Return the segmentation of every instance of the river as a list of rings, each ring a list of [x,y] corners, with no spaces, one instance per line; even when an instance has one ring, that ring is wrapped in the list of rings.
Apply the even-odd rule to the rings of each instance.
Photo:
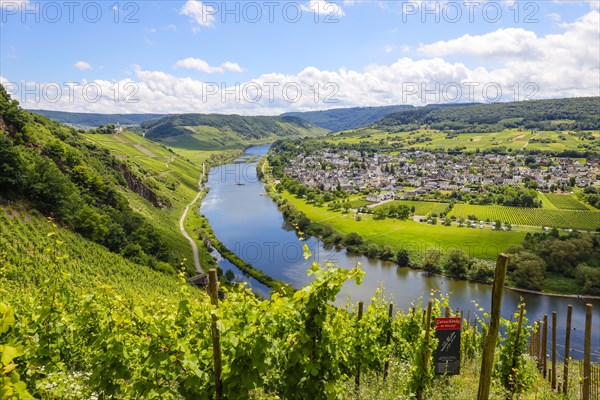
[[[433,276],[408,268],[398,268],[395,264],[347,254],[345,250],[326,249],[321,242],[313,238],[301,242],[296,233],[284,220],[276,205],[264,192],[264,185],[256,177],[256,163],[261,156],[267,154],[269,145],[248,148],[235,162],[212,168],[209,173],[207,185],[211,189],[202,202],[200,212],[207,217],[217,237],[230,249],[242,258],[276,279],[284,281],[299,289],[311,281],[306,272],[312,261],[330,261],[348,269],[360,263],[366,273],[363,283],[358,287],[352,282],[346,284],[338,297],[338,303],[343,304],[346,299],[369,302],[378,287],[383,284],[386,295],[391,297],[397,308],[409,309],[414,301],[422,297],[427,298],[431,290],[438,290],[445,294],[450,294],[451,307],[476,312],[475,302],[489,311],[491,300],[491,285],[480,284],[438,276]],[[600,301],[586,301],[575,298],[566,298],[518,292],[505,288],[502,309],[503,317],[508,318],[517,310],[520,297],[525,300],[527,317],[530,321],[541,319],[547,313],[550,322],[552,311],[557,312],[557,346],[560,358],[564,348],[565,320],[569,303],[573,306],[571,345],[573,358],[582,358],[586,303],[593,303],[592,358],[598,363],[600,358]],[[268,289],[256,281],[246,278],[227,259],[218,261],[223,269],[233,269],[237,278],[250,282],[251,288],[264,297],[268,297]],[[302,248],[304,244],[308,245],[314,257],[304,260]]]

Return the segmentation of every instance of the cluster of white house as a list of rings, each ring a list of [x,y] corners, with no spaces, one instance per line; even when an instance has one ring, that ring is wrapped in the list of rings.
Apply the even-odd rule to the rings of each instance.
[[[316,154],[302,154],[296,157],[285,170],[286,175],[309,187],[318,188],[325,191],[340,189],[356,193],[371,188],[377,189],[382,193],[366,200],[378,202],[396,197],[407,185],[416,189],[401,193],[398,198],[409,198],[435,190],[458,191],[485,190],[486,185],[515,185],[528,181],[535,181],[539,190],[548,191],[552,186],[559,187],[570,184],[573,178],[578,187],[600,186],[600,158],[591,158],[583,162],[576,159],[550,157],[542,155],[533,156],[471,153],[458,154],[429,152],[416,150],[406,151],[396,155],[379,153],[363,156],[359,151],[326,149]]]

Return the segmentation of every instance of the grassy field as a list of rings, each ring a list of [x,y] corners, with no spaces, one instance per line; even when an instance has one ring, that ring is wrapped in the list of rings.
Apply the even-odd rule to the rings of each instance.
[[[390,219],[373,221],[371,216],[365,216],[358,222],[352,215],[328,210],[327,208],[310,205],[306,201],[284,191],[283,196],[292,203],[310,219],[314,222],[327,225],[344,234],[355,232],[361,235],[367,242],[390,246],[395,251],[405,248],[409,250],[412,256],[420,256],[428,249],[434,247],[440,248],[445,251],[458,247],[464,250],[472,257],[483,258],[493,260],[497,255],[511,245],[521,242],[527,231],[498,232],[487,229],[483,230],[467,228],[451,227],[438,225],[434,226],[410,221],[402,221]]]
[[[537,191],[538,197],[542,202],[542,208],[547,209],[553,210],[557,210],[558,209],[554,203],[546,196],[546,194]]]
[[[570,195],[563,195],[550,193],[544,194],[554,206],[559,209],[572,210],[581,210],[586,211],[589,209],[585,205],[578,201]]]
[[[538,208],[526,208],[499,206],[493,205],[488,206],[461,204],[456,204],[449,215],[462,218],[466,218],[470,215],[474,215],[481,220],[485,220],[506,222],[517,225],[540,226],[586,230],[594,230],[600,227],[600,212],[589,211],[579,211]]]
[[[388,132],[383,130],[371,128],[358,128],[358,129],[339,133],[329,139],[336,142],[355,143],[367,141],[379,142],[383,140],[387,144],[397,143],[401,144],[406,148],[423,148],[433,150],[444,148],[466,147],[463,151],[469,152],[478,149],[491,149],[502,146],[514,150],[528,149],[528,150],[551,151],[576,150],[580,144],[590,144],[600,139],[600,131],[593,131],[594,140],[590,141],[569,132],[545,131],[523,131],[516,129],[505,130],[500,132],[459,134],[455,136],[450,136],[443,132],[433,130],[423,129],[413,132]]]

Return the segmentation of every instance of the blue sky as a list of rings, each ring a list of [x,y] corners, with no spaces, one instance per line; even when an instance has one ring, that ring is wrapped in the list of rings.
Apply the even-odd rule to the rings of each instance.
[[[461,100],[466,100],[464,82],[503,88],[501,98],[474,89],[472,101],[522,100],[527,94],[534,98],[600,95],[600,38],[598,11],[600,0],[572,1],[407,1],[276,1],[266,2],[204,1],[125,1],[45,2],[0,0],[0,77],[25,107],[96,112],[234,112],[246,114],[272,114],[292,110],[323,109],[344,106],[449,102],[454,85],[463,88]],[[63,88],[58,95],[24,96],[23,81],[36,88]],[[88,101],[79,89],[90,82],[102,89],[100,101]],[[290,82],[303,93],[299,96],[285,96],[280,88]],[[258,101],[247,101],[251,81],[262,90]],[[122,95],[130,91],[137,102],[115,101],[115,84]],[[76,82],[73,100],[65,95],[65,82]],[[269,85],[277,85],[272,100],[266,95]],[[423,95],[437,86],[447,86],[436,94]],[[522,90],[533,82],[538,90]],[[336,88],[324,91],[323,87],[328,83]],[[218,93],[229,87],[230,96]]]

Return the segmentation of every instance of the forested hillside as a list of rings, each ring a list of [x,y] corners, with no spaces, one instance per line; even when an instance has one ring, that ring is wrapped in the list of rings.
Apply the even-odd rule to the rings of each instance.
[[[136,125],[149,120],[161,118],[165,116],[165,114],[109,114],[87,113],[79,113],[43,110],[28,110],[30,111],[47,117],[62,123],[79,127],[96,127],[100,125],[114,124],[129,125]]]
[[[166,184],[146,177],[144,169],[118,159],[107,150],[100,147],[74,130],[40,115],[21,110],[16,101],[11,101],[3,87],[0,87],[0,201],[9,204],[18,204],[52,218],[59,224],[75,231],[92,241],[96,242],[138,263],[150,266],[155,269],[171,272],[186,258],[190,259],[191,253],[184,239],[174,230],[165,229],[161,222],[148,219],[140,210],[147,209],[166,214],[173,204],[173,198],[169,198],[162,189]],[[140,203],[134,211],[131,203]]]
[[[412,109],[391,114],[373,125],[383,129],[393,129],[397,131],[415,130],[424,125],[428,125],[432,129],[462,133],[479,132],[492,132],[515,128],[550,130],[595,130],[600,129],[600,97],[556,99],[504,103],[484,104],[439,107],[434,105]]]
[[[142,123],[141,126],[147,138],[175,145],[175,147],[194,148],[202,150],[243,147],[250,141],[254,142],[286,137],[315,136],[325,134],[326,130],[318,127],[305,120],[295,117],[247,116],[212,114],[180,114]]]
[[[301,118],[310,122],[320,127],[333,131],[338,131],[352,129],[371,124],[379,120],[388,115],[399,111],[412,109],[413,107],[409,105],[395,105],[391,106],[369,107],[339,108],[321,111],[297,112],[291,112],[280,115],[283,117],[290,116]]]

